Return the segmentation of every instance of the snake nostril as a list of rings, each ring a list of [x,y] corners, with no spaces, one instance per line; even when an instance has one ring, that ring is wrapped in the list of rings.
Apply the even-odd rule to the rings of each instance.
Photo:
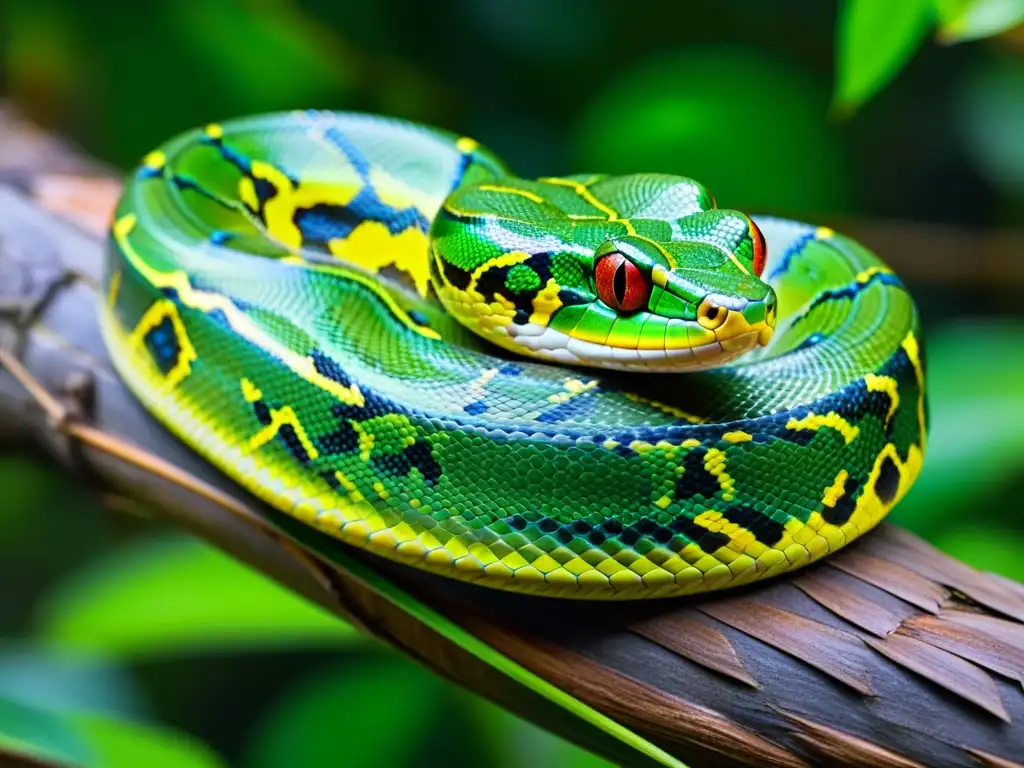
[[[727,308],[717,304],[707,297],[698,307],[697,318],[698,323],[703,327],[709,330],[713,330],[719,327],[724,323],[729,312]]]

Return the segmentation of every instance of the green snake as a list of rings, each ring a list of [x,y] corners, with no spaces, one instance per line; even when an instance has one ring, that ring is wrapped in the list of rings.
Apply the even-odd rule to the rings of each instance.
[[[196,452],[270,505],[358,548],[457,580],[537,595],[608,600],[675,596],[741,585],[799,568],[842,547],[877,524],[914,482],[923,461],[927,416],[919,319],[913,299],[896,275],[865,247],[826,228],[718,208],[707,189],[689,178],[662,174],[582,175],[525,180],[473,140],[421,125],[372,115],[310,111],[240,119],[190,131],[146,156],[128,180],[111,226],[101,318],[117,372],[149,411]]]

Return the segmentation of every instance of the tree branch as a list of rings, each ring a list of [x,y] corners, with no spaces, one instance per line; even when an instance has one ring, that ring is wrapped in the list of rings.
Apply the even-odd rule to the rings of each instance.
[[[265,507],[184,447],[141,408],[116,377],[95,324],[104,225],[118,186],[107,177],[57,176],[52,172],[94,168],[59,147],[27,167],[3,149],[11,140],[0,119],[0,235],[0,444],[36,450],[96,487],[151,505],[161,515],[460,684],[623,765],[655,764],[590,721],[570,716],[526,678],[514,678],[399,599],[407,593],[520,666],[693,766],[1015,766],[1024,749],[1024,587],[952,560],[905,531],[886,525],[824,562],[767,584],[695,599],[660,601],[653,605],[583,604],[502,594],[415,572],[353,550]]]

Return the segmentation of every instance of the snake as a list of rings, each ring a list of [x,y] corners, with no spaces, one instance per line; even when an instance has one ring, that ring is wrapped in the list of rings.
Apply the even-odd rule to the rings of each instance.
[[[719,207],[708,188],[687,177],[655,172],[520,178],[478,141],[441,129],[379,114],[311,110],[238,117],[186,131],[151,151],[129,174],[109,227],[99,316],[116,373],[143,407],[195,453],[272,508],[363,552],[461,582],[534,596],[596,600],[664,598],[737,587],[792,572],[843,548],[878,524],[912,485],[923,464],[928,417],[919,313],[907,286],[869,248],[827,227]]]

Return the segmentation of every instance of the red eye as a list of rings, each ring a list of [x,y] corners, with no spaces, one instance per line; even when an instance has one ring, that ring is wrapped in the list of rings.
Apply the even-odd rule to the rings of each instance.
[[[754,272],[757,277],[761,276],[763,272],[766,260],[767,252],[767,247],[763,235],[757,225],[750,219],[750,234],[753,246],[753,266]]]
[[[649,279],[633,264],[620,253],[614,252],[599,258],[595,270],[595,279],[598,296],[605,304],[614,309],[625,311],[636,311],[647,304],[651,288]]]

